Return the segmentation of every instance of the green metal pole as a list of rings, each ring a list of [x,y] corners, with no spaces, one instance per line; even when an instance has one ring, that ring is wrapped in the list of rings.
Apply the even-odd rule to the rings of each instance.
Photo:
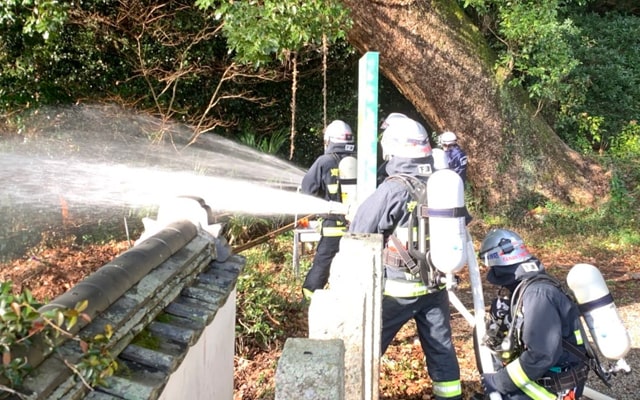
[[[376,190],[378,127],[378,86],[379,52],[367,52],[359,61],[358,104],[357,153],[358,157],[357,180],[357,193],[356,204],[360,203]]]
[[[359,61],[358,109],[357,152],[357,188],[356,205],[360,204],[376,190],[377,182],[377,149],[378,123],[377,119],[378,111],[378,84],[379,52],[367,52]],[[367,295],[365,302],[365,314],[367,315],[364,330],[363,356],[366,363],[370,363],[371,368],[364,368],[364,399],[377,398],[378,392],[380,348],[381,316],[381,299],[382,289],[375,285]],[[378,277],[382,277],[381,270],[372,275]]]

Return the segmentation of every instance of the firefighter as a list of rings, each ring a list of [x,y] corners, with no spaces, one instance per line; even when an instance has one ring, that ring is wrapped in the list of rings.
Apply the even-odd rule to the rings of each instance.
[[[306,194],[312,195],[328,201],[342,202],[342,195],[340,191],[339,179],[340,173],[338,168],[341,160],[346,157],[356,155],[356,149],[354,135],[350,126],[342,120],[334,120],[324,129],[324,143],[325,149],[324,154],[317,158],[303,178],[301,185],[301,191]],[[333,214],[327,214],[320,217],[321,221],[320,228],[321,237],[318,243],[312,265],[305,278],[302,289],[305,298],[309,299],[315,290],[323,289],[328,281],[331,263],[339,248],[340,240],[347,228],[347,221],[343,215]]]
[[[423,276],[410,272],[406,265],[399,263],[396,254],[392,252],[396,238],[405,237],[412,207],[416,205],[410,189],[399,177],[406,175],[425,184],[434,167],[427,132],[421,124],[409,118],[400,118],[387,126],[382,135],[381,144],[384,158],[387,162],[386,171],[389,175],[359,207],[348,230],[354,233],[378,233],[383,235],[385,246],[383,254],[385,280],[382,307],[382,321],[381,352],[384,353],[399,330],[410,320],[415,320],[420,341],[425,357],[428,373],[432,380],[435,399],[442,400],[461,399],[460,369],[452,341],[448,295],[442,286],[429,286]]]
[[[449,163],[449,168],[455,171],[462,179],[464,184],[466,182],[466,175],[468,160],[465,151],[461,148],[457,142],[457,136],[452,131],[447,131],[438,136],[438,142],[445,152]]]
[[[588,375],[590,353],[585,342],[587,338],[582,327],[578,306],[563,290],[559,282],[547,274],[542,263],[528,251],[522,238],[514,232],[506,229],[494,229],[488,233],[481,245],[479,256],[488,269],[487,281],[501,287],[498,298],[492,302],[489,315],[494,326],[504,326],[503,330],[486,330],[495,337],[486,337],[500,365],[496,373],[482,373],[482,381],[486,396],[494,391],[500,393],[503,399],[571,400],[580,398]]]

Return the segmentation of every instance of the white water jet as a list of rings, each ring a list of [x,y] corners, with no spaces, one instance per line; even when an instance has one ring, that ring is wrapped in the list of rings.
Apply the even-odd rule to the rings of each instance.
[[[24,241],[22,231],[50,229],[74,219],[83,223],[109,215],[121,220],[130,208],[152,210],[174,196],[193,196],[203,198],[213,212],[260,215],[300,215],[326,213],[329,202],[295,192],[306,170],[284,160],[214,134],[202,134],[194,142],[192,129],[178,124],[167,125],[154,118],[114,107],[92,106],[74,106],[55,110],[40,110],[20,134],[0,135],[0,255],[7,246],[7,237],[14,242]]]
[[[295,193],[306,170],[289,162],[213,134],[202,134],[192,143],[192,131],[181,125],[163,126],[164,131],[160,134],[157,120],[110,107],[83,106],[54,111],[53,115],[41,115],[35,124],[40,127],[28,135],[14,136],[0,142],[0,206],[20,205],[46,207],[58,207],[62,201],[88,207],[147,206],[158,205],[168,197],[186,195],[201,197],[218,210],[252,214],[293,214],[317,210],[323,202]]]
[[[317,198],[297,193],[290,188],[294,185],[273,180],[272,184],[251,180],[202,175],[184,171],[166,171],[158,168],[134,167],[121,164],[110,164],[35,158],[13,154],[0,153],[0,174],[2,201],[22,207],[58,207],[62,201],[87,207],[104,208],[126,206],[135,208],[158,205],[170,198],[180,196],[193,196],[202,198],[214,211],[264,215],[284,215],[322,213],[327,211],[327,202]],[[286,190],[278,189],[279,184]]]

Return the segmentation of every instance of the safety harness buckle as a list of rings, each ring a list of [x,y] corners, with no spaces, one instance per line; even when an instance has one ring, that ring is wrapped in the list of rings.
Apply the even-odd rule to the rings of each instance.
[[[564,371],[556,373],[552,373],[552,375],[540,378],[537,382],[538,383],[554,393],[564,392],[562,391],[569,390],[584,385],[587,381],[589,369],[587,365],[582,364],[578,366],[570,368]]]

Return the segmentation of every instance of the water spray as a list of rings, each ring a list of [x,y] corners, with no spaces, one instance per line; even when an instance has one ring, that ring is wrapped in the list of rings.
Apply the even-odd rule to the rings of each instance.
[[[123,216],[138,215],[153,216],[161,205],[179,196],[190,195],[204,199],[217,213],[268,216],[319,214],[337,212],[337,208],[317,198],[294,193],[306,171],[292,163],[213,134],[201,135],[195,143],[188,145],[193,132],[183,125],[163,125],[154,118],[125,112],[115,115],[113,108],[78,106],[51,112],[45,109],[39,110],[34,123],[38,128],[29,125],[28,135],[4,136],[0,142],[0,179],[3,183],[0,193],[0,247],[4,256],[20,256],[23,250],[40,242],[40,232],[111,221],[113,227],[121,227]],[[131,226],[124,224],[128,240]]]

